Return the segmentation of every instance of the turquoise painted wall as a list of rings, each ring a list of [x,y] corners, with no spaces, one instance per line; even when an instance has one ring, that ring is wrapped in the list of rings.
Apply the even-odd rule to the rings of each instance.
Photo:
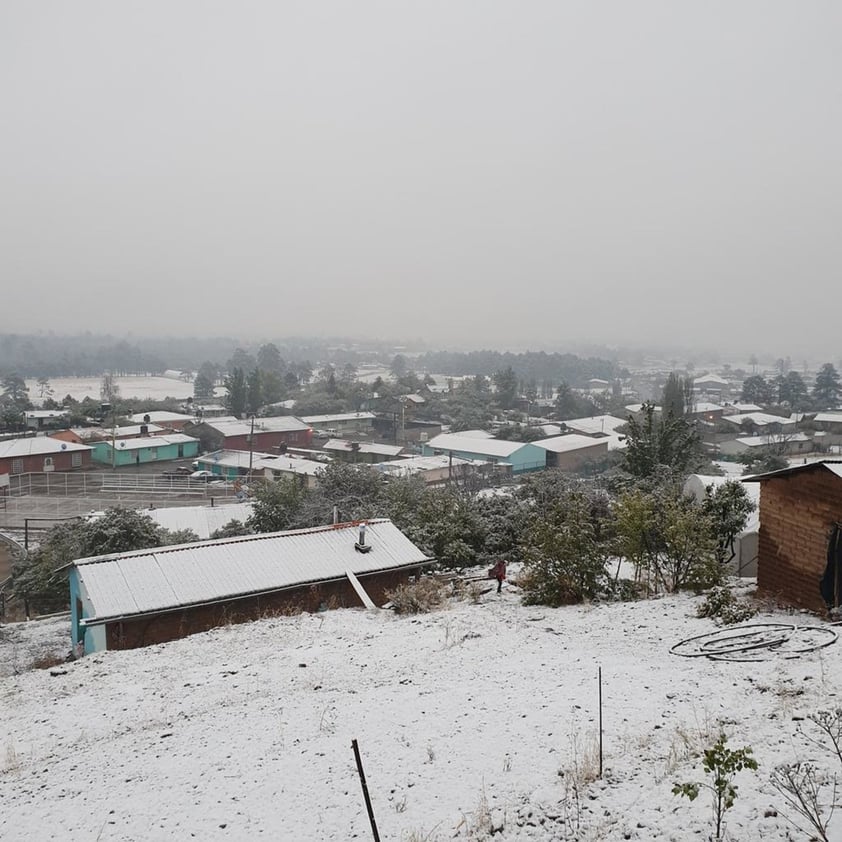
[[[507,458],[490,457],[480,452],[464,450],[449,449],[445,450],[439,448],[435,449],[425,443],[422,447],[422,452],[425,456],[434,455],[438,452],[451,453],[456,457],[472,460],[489,460],[494,459],[498,462],[504,462],[512,464],[512,473],[517,474],[546,469],[546,451],[530,443],[525,443]],[[475,440],[480,447],[482,440]],[[472,440],[466,438],[466,444]]]
[[[134,449],[121,449],[118,441],[113,464],[117,466],[128,466],[153,462],[169,461],[181,458],[195,458],[198,454],[199,440],[180,443],[163,443],[154,447]],[[112,466],[112,449],[111,442],[98,442],[93,445],[94,449],[92,456],[93,461]]]

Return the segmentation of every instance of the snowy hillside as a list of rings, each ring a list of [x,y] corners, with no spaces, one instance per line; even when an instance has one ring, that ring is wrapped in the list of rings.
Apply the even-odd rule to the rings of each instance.
[[[356,609],[265,620],[142,650],[94,655],[69,665],[4,677],[0,697],[0,838],[7,840],[297,840],[372,839],[350,743],[358,739],[382,840],[441,840],[463,838],[513,840],[706,840],[710,825],[710,804],[703,794],[693,804],[670,794],[674,781],[703,780],[696,751],[714,741],[721,721],[733,747],[752,745],[761,769],[738,775],[739,798],[726,820],[731,840],[808,838],[789,834],[768,774],[777,763],[813,758],[832,771],[834,758],[806,741],[798,716],[836,705],[842,681],[842,644],[794,659],[737,664],[669,655],[671,644],[714,628],[712,621],[695,618],[696,597],[680,596],[645,602],[559,609],[525,608],[513,590],[416,618]],[[602,666],[604,685],[605,769],[604,780],[588,782],[596,768],[597,670]],[[812,623],[808,617],[780,613],[756,619]],[[842,838],[842,816],[837,816],[835,838]]]

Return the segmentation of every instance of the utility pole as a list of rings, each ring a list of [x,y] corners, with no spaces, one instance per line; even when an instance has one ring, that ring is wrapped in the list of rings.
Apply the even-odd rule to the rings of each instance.
[[[254,440],[253,442],[254,434],[255,417],[252,413],[251,418],[251,427],[249,437],[249,456],[248,479],[249,485],[251,482],[251,478],[253,463]]]

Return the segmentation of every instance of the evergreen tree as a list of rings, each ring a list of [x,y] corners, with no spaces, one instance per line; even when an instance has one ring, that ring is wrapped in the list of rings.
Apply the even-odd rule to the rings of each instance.
[[[239,418],[245,414],[247,403],[247,395],[248,393],[245,374],[242,368],[236,367],[231,372],[224,380],[224,385],[227,390],[227,394],[225,399],[226,405],[232,414]]]
[[[517,376],[511,366],[494,372],[492,379],[496,388],[497,399],[500,405],[505,409],[509,409],[513,407],[518,395],[518,381]]]
[[[263,405],[263,397],[262,374],[260,369],[256,368],[248,375],[246,386],[246,409],[249,415],[256,415]]]
[[[675,372],[671,372],[663,389],[662,402],[662,412],[665,417],[682,418],[692,409],[692,380],[681,376]]]
[[[837,406],[840,396],[840,377],[833,364],[828,362],[823,365],[816,376],[815,383],[813,389],[813,397],[817,406],[821,408],[833,408]]]
[[[773,385],[767,381],[762,376],[756,374],[747,377],[743,383],[741,397],[742,402],[766,405],[774,402],[775,396],[775,390]]]

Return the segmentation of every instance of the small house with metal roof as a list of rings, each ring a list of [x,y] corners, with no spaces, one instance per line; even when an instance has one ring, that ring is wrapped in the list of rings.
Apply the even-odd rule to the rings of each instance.
[[[82,644],[86,653],[115,649],[134,648],[175,639],[230,623],[244,622],[283,611],[382,605],[387,601],[386,592],[409,580],[432,561],[388,519],[368,521],[170,546],[76,560],[69,567],[72,637],[74,645]]]
[[[449,433],[437,436],[422,445],[422,455],[450,455],[464,459],[484,461],[492,465],[499,464],[511,468],[512,475],[544,469],[547,463],[546,451],[532,443],[514,442],[490,438],[479,438],[457,433]]]
[[[169,461],[182,458],[195,458],[199,452],[199,440],[181,433],[172,433],[158,436],[101,441],[93,444],[93,457],[94,461],[114,467]]]
[[[92,448],[86,445],[63,441],[52,437],[41,435],[36,436],[12,438],[0,441],[0,474],[47,473],[91,468]]]

